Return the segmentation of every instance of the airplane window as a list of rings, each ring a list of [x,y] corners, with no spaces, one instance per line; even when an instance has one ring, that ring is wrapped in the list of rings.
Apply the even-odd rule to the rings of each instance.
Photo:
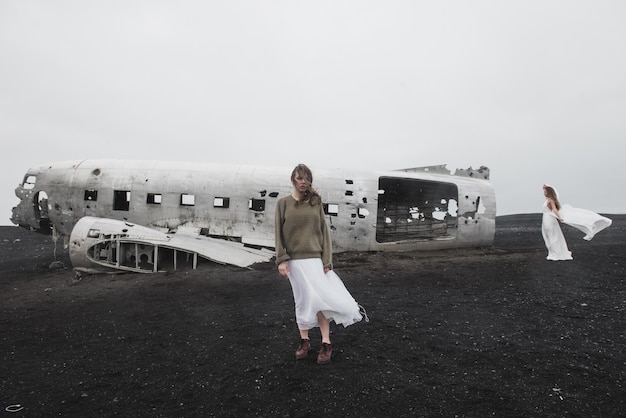
[[[97,190],[85,190],[84,196],[84,200],[87,201],[97,201],[97,194],[98,194]]]
[[[162,200],[162,195],[160,194],[152,193],[148,193],[147,198],[147,203],[150,204],[161,204]]]
[[[194,206],[195,204],[195,195],[187,194],[181,194],[181,199],[180,204],[183,206]]]
[[[265,200],[263,199],[254,199],[254,198],[249,200],[249,209],[251,210],[260,212],[265,210]]]
[[[30,175],[28,176],[26,176],[22,186],[25,189],[33,189],[35,185],[36,181],[36,176]]]
[[[229,206],[230,198],[226,197],[215,197],[213,206],[215,207],[224,208],[229,208]]]

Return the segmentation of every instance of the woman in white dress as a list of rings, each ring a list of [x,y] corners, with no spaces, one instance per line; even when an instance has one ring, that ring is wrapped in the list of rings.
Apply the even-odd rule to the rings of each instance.
[[[312,186],[313,177],[310,169],[303,163],[294,168],[291,177],[291,181],[294,187],[292,194],[282,198],[277,202],[275,222],[276,238],[276,262],[279,273],[290,281],[295,302],[296,320],[300,334],[300,344],[295,354],[297,360],[306,358],[310,349],[309,330],[315,327],[320,327],[322,343],[317,359],[318,364],[330,363],[332,352],[332,347],[330,339],[330,320],[346,327],[367,317],[365,313],[348,291],[341,280],[332,269],[332,246],[329,229],[326,223],[321,197]]]
[[[544,195],[546,199],[543,206],[542,229],[542,233],[548,252],[547,259],[552,261],[565,260],[572,260],[572,256],[569,250],[560,226],[559,222],[565,223],[585,233],[584,239],[589,241],[599,232],[611,225],[612,220],[596,213],[585,209],[575,208],[568,205],[561,205],[556,190],[550,186],[544,183],[543,188]]]

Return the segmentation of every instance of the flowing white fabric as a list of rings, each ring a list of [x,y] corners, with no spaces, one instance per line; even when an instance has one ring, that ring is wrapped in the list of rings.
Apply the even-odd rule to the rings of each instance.
[[[587,234],[582,238],[589,241],[599,232],[608,227],[612,224],[612,220],[589,210],[573,207],[569,205],[563,205],[559,212],[560,212],[563,222]]]
[[[345,327],[362,320],[363,316],[360,311],[360,307],[351,295],[337,274],[332,270],[324,274],[322,261],[318,258],[289,260],[289,278],[292,288],[295,304],[296,319],[299,329],[310,329],[319,326],[316,313],[321,311],[327,319]]]

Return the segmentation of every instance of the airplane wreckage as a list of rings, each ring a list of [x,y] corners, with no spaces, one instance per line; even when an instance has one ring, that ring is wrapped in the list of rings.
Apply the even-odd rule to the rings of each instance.
[[[87,160],[72,162],[58,162],[29,169],[15,192],[20,202],[12,211],[11,222],[27,229],[63,238],[75,271],[86,273],[119,272],[154,272],[196,268],[204,263],[213,262],[246,267],[258,262],[268,262],[274,255],[274,216],[277,199],[293,192],[289,180],[292,168],[155,161]],[[314,169],[316,188],[322,196],[335,251],[405,251],[487,246],[492,245],[495,233],[496,203],[487,168],[450,171],[444,165],[389,171],[368,172],[343,169]]]

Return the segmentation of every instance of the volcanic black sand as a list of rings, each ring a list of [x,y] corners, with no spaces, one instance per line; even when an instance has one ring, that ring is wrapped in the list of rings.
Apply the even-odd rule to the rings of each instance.
[[[587,243],[580,232],[563,225],[574,261],[547,262],[540,229],[540,214],[498,217],[494,246],[489,248],[407,253],[348,253],[335,255],[335,268],[356,300],[365,307],[371,320],[345,328],[332,325],[334,354],[330,365],[317,365],[315,353],[298,362],[293,357],[298,341],[290,284],[278,275],[272,262],[256,266],[251,270],[218,265],[196,271],[158,274],[95,275],[76,280],[71,268],[49,269],[54,260],[70,265],[67,253],[49,238],[14,227],[0,227],[0,380],[0,416],[248,417],[415,417],[617,417],[626,414],[626,215],[610,216],[615,223]],[[315,352],[319,346],[317,330],[312,333]]]

